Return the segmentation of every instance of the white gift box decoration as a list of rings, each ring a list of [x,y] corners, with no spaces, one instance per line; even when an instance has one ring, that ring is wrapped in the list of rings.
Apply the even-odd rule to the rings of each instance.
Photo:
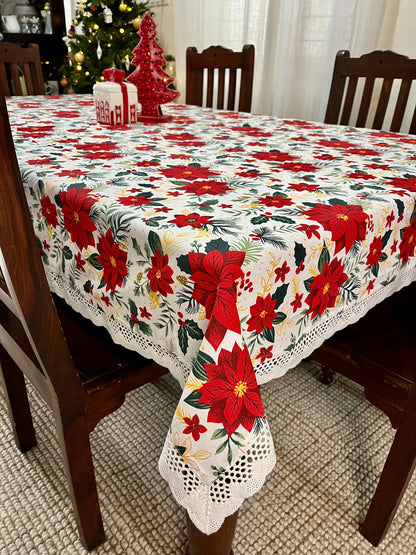
[[[100,123],[112,126],[132,123],[136,123],[137,119],[137,106],[138,102],[136,85],[123,81],[125,75],[124,71],[112,68],[103,71],[103,75],[107,81],[96,83],[93,88],[93,94],[97,120]]]

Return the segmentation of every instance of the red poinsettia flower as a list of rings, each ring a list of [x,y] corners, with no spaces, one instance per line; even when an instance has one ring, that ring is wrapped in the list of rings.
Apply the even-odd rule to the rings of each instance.
[[[316,144],[321,145],[326,147],[339,148],[352,148],[356,146],[352,143],[346,141],[336,140],[321,140]]]
[[[348,179],[364,180],[368,180],[373,179],[376,177],[374,175],[361,172],[356,172],[347,174]]]
[[[196,136],[193,134],[184,132],[182,133],[170,133],[164,136],[165,139],[175,141],[181,142],[184,141],[192,141],[196,139]]]
[[[346,151],[346,154],[350,154],[364,156],[379,156],[379,152],[373,149],[359,148],[351,148]]]
[[[315,277],[310,286],[310,293],[304,301],[310,306],[306,314],[311,314],[312,319],[318,315],[322,315],[325,310],[334,306],[339,293],[340,286],[346,281],[348,277],[344,270],[344,266],[339,259],[335,258],[329,263],[325,262],[321,273]]]
[[[26,160],[29,165],[49,165],[53,163],[51,159],[47,157],[43,157],[34,159],[30,160]]]
[[[280,208],[284,206],[288,206],[294,204],[292,200],[288,198],[284,198],[278,195],[274,196],[267,196],[263,198],[259,199],[259,203],[264,205],[270,207]]]
[[[118,152],[114,152],[106,151],[102,151],[92,152],[88,152],[88,151],[84,153],[84,158],[87,158],[92,160],[101,159],[113,159],[118,158],[122,156],[122,154]]]
[[[231,189],[225,182],[218,182],[214,180],[202,180],[200,181],[195,181],[188,183],[184,184],[182,187],[185,191],[187,193],[195,194],[199,196],[207,194],[214,195],[219,195],[224,194]]]
[[[74,257],[76,264],[76,269],[81,271],[85,272],[84,266],[86,265],[86,262],[82,257],[81,253],[77,253]]]
[[[163,255],[158,251],[156,251],[156,255],[151,258],[152,268],[148,271],[147,276],[149,280],[150,289],[154,292],[159,291],[162,296],[166,297],[168,293],[174,293],[170,285],[174,280],[172,279],[173,269],[168,265],[169,259],[167,254]]]
[[[407,227],[402,235],[402,239],[399,246],[399,258],[404,265],[408,261],[409,257],[413,257],[415,253],[416,241],[416,217],[411,224]]]
[[[374,288],[375,279],[374,281],[374,279],[369,281],[366,289],[369,294]]]
[[[240,322],[236,305],[236,280],[243,277],[241,266],[245,257],[245,252],[235,251],[221,252],[214,250],[207,254],[189,253],[189,261],[192,272],[190,279],[195,282],[192,297],[205,307],[209,323],[205,335],[206,340],[217,350],[227,330],[241,333]]]
[[[103,293],[102,292],[101,299],[104,303],[105,303],[107,307],[113,306],[110,300],[110,298]]]
[[[312,164],[299,162],[286,162],[281,165],[282,170],[287,170],[295,172],[313,172],[318,169],[318,167]]]
[[[146,307],[139,307],[140,312],[140,316],[143,318],[151,319],[151,314],[147,309]]]
[[[52,203],[49,196],[42,196],[41,199],[41,212],[44,217],[49,225],[53,226],[55,228],[58,224],[56,205]]]
[[[91,195],[89,190],[85,189],[77,189],[73,188],[66,192],[60,192],[59,195],[61,201],[64,218],[64,227],[70,232],[72,241],[77,244],[78,248],[81,250],[89,245],[95,246],[93,232],[97,228],[89,216],[91,208],[96,199]]]
[[[64,177],[69,177],[76,178],[86,174],[87,172],[85,171],[74,169],[70,170],[61,170],[57,175]]]
[[[259,172],[260,171],[252,169],[254,170],[241,171],[237,172],[237,175],[243,177],[251,178],[255,178],[262,174]]]
[[[231,127],[231,131],[241,132],[249,136],[258,137],[268,137],[272,136],[272,132],[267,132],[262,129],[254,127],[244,126],[237,126],[235,127]]]
[[[151,203],[151,199],[143,195],[129,195],[131,196],[124,197],[120,197],[117,199],[119,203],[124,205],[127,206],[141,206],[145,204]]]
[[[367,257],[366,264],[370,266],[374,264],[378,264],[379,260],[382,255],[383,243],[381,236],[377,236],[379,237],[375,237],[370,245],[369,249],[369,253]]]
[[[306,233],[308,239],[310,239],[313,235],[317,237],[318,239],[320,238],[319,227],[320,226],[307,224],[302,224],[297,227],[297,229]]]
[[[319,186],[313,183],[296,183],[291,185],[290,184],[290,188],[295,190],[298,191],[304,191],[313,192],[317,190]]]
[[[282,266],[275,269],[275,276],[276,274],[275,282],[279,281],[281,278],[282,284],[285,280],[286,274],[290,271],[290,267],[288,266],[286,261],[285,260]]]
[[[271,359],[273,356],[273,347],[272,345],[266,348],[264,347],[260,347],[260,351],[256,357],[256,359],[260,359],[260,363],[264,363],[266,359]]]
[[[205,368],[209,381],[203,384],[199,391],[201,393],[200,402],[210,406],[208,417],[209,422],[221,423],[230,437],[241,424],[250,433],[257,417],[264,417],[264,410],[248,350],[246,345],[242,351],[236,343],[231,351],[221,350],[218,359],[218,364],[205,364]]]
[[[259,160],[264,160],[270,162],[285,162],[292,161],[296,159],[293,155],[286,153],[270,151],[266,152],[253,153],[249,156]]]
[[[302,306],[302,302],[303,294],[296,293],[294,300],[289,304],[293,307],[293,311],[294,313]]]
[[[265,298],[258,296],[255,305],[250,306],[250,312],[251,316],[247,322],[248,327],[247,330],[251,331],[255,330],[258,335],[266,328],[272,329],[273,321],[277,314],[274,309],[275,308],[276,300],[272,300],[269,293]]]
[[[81,150],[93,152],[98,152],[118,149],[119,147],[118,143],[109,141],[107,142],[88,143],[75,145],[77,150]]]
[[[114,293],[116,287],[121,287],[124,279],[128,273],[126,264],[127,256],[127,252],[120,249],[119,245],[115,242],[110,228],[105,235],[101,235],[97,244],[97,248],[99,255],[96,260],[103,266],[103,280],[106,285],[106,291],[110,290]]]
[[[135,162],[135,166],[138,167],[152,167],[159,166],[161,162],[150,160],[146,161],[139,161]]]
[[[190,226],[194,228],[200,229],[202,226],[210,223],[211,217],[209,216],[202,216],[196,213],[192,213],[187,215],[175,215],[174,219],[169,221],[169,223],[174,223],[177,227],[181,228],[186,226]]]
[[[211,169],[207,167],[198,167],[190,165],[188,166],[179,165],[172,168],[167,168],[160,170],[163,175],[168,178],[177,179],[184,179],[189,181],[193,181],[199,179],[206,179],[210,177],[218,174],[218,172]]]
[[[366,235],[366,225],[368,216],[359,205],[331,205],[317,204],[315,207],[304,212],[308,217],[322,224],[325,229],[331,231],[331,237],[335,244],[335,254],[344,248],[347,253],[351,248],[354,242],[363,240]]]
[[[197,442],[200,438],[200,434],[206,432],[207,428],[204,425],[200,424],[199,416],[196,414],[191,418],[184,417],[184,421],[187,425],[183,431],[184,434],[192,434],[193,439]]]
[[[416,178],[394,178],[391,182],[391,183],[395,189],[404,189],[411,192],[416,192]]]
[[[54,125],[42,125],[38,126],[33,126],[17,127],[16,131],[21,134],[25,137],[29,137],[40,138],[44,137],[51,133],[54,129]]]

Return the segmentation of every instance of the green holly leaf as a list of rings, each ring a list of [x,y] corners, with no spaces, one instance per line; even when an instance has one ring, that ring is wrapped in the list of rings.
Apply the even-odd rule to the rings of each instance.
[[[98,256],[99,256],[98,253],[94,253],[87,258],[88,262],[97,270],[102,270],[103,268],[102,264],[97,260]]]
[[[204,336],[203,332],[201,330],[196,322],[192,320],[185,320],[186,326],[186,330],[191,338],[193,339],[202,340]]]
[[[185,327],[184,326],[180,326],[178,330],[178,338],[180,347],[183,353],[186,354],[188,347],[188,335]]]
[[[215,430],[211,437],[211,440],[215,440],[220,439],[226,436],[227,434],[226,430],[224,428],[220,428],[220,429]]]
[[[314,280],[314,277],[311,277],[304,281],[304,285],[306,290],[309,292],[311,291],[311,285]]]
[[[202,381],[208,381],[208,376],[205,369],[205,364],[215,364],[215,361],[208,355],[202,351],[199,351],[193,367],[193,372],[196,378]]]
[[[295,260],[296,266],[299,266],[301,262],[303,262],[305,258],[306,254],[306,250],[303,244],[295,242],[295,249],[294,253],[295,255]]]
[[[254,225],[258,225],[264,223],[266,223],[268,220],[269,219],[265,216],[258,216],[251,219],[251,223]]]
[[[230,249],[229,245],[227,242],[220,238],[217,239],[209,241],[206,245],[206,253],[210,252],[214,250],[218,250],[220,252],[228,252]]]
[[[324,244],[323,248],[320,255],[318,262],[318,269],[320,273],[322,272],[325,262],[329,263],[330,261],[330,255],[327,246]]]
[[[136,305],[133,300],[129,299],[129,304],[130,314],[131,314],[135,317],[137,317],[138,313],[138,310]]]
[[[184,399],[185,402],[194,408],[199,409],[209,409],[210,407],[211,406],[199,402],[201,395],[200,391],[194,390],[189,396]]]
[[[271,328],[264,328],[264,329],[260,335],[266,340],[270,342],[270,343],[274,343],[275,337],[275,331],[273,327]]]
[[[189,275],[193,274],[192,273],[189,262],[189,255],[180,255],[176,260],[177,264],[181,271]]]
[[[150,325],[144,321],[140,320],[138,323],[138,328],[139,326],[140,331],[146,335],[151,336],[153,335],[152,329]]]
[[[392,233],[392,230],[388,230],[383,236],[382,238],[383,248],[385,247],[388,242],[389,239]]]
[[[282,286],[276,289],[272,296],[272,300],[276,300],[275,309],[277,309],[283,302],[286,295],[289,284],[283,284]]]
[[[159,251],[163,255],[163,251],[161,242],[158,234],[153,231],[150,231],[148,235],[148,242],[151,250],[154,256],[155,256],[157,251]]]
[[[90,292],[91,282],[89,279],[88,281],[84,283],[83,287],[84,291],[88,293]]]
[[[281,312],[277,312],[276,316],[273,321],[273,325],[277,325],[283,322],[287,317],[287,316],[285,313]]]
[[[67,246],[65,246],[63,250],[63,254],[65,258],[65,259],[69,260],[72,259],[73,255],[71,249]]]

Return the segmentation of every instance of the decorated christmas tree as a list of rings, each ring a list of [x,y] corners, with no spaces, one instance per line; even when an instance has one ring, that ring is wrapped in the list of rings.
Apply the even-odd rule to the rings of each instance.
[[[137,32],[141,23],[141,18],[148,10],[145,2],[135,2],[135,0],[80,0],[76,6],[76,15],[68,34],[64,39],[70,51],[69,56],[69,63],[63,65],[59,70],[61,77],[60,83],[65,92],[85,93],[92,92],[92,88],[95,83],[103,80],[102,71],[111,66],[124,70],[127,74],[134,69],[130,64],[132,60],[132,50],[137,43]]]
[[[163,116],[160,105],[175,100],[180,93],[167,87],[173,82],[173,78],[165,72],[162,68],[166,63],[163,48],[156,42],[156,26],[150,14],[146,13],[141,23],[138,33],[140,36],[140,41],[132,51],[134,55],[131,63],[137,67],[127,78],[127,81],[136,85],[138,100],[141,105],[141,115],[138,117],[138,121],[167,121],[171,117]]]

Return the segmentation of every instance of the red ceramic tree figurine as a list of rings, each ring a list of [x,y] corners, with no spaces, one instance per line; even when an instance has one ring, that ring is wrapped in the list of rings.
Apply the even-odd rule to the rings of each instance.
[[[161,67],[167,63],[163,55],[164,49],[156,42],[156,26],[150,14],[146,13],[142,20],[138,34],[141,38],[139,43],[131,52],[135,55],[131,63],[137,67],[126,79],[137,87],[138,100],[141,105],[141,115],[137,115],[137,121],[156,122],[168,121],[172,117],[163,115],[160,105],[174,100],[179,96],[179,92],[169,89],[168,86],[173,80]]]

